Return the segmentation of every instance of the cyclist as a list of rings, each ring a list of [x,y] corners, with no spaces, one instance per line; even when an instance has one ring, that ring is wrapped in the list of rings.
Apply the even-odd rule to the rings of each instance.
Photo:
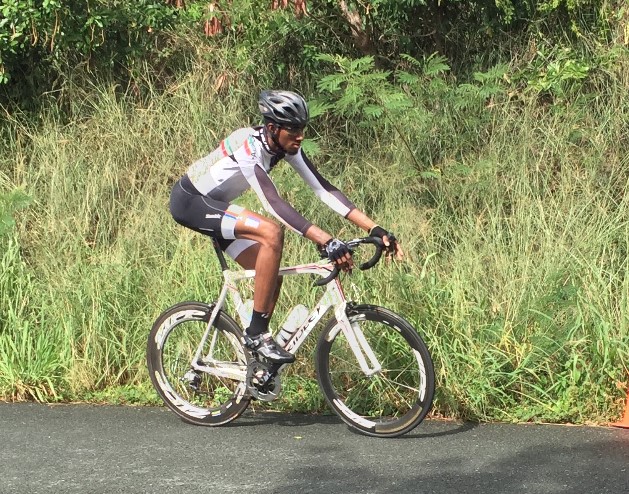
[[[253,312],[250,325],[245,332],[246,345],[270,361],[278,363],[294,362],[294,355],[277,346],[268,329],[271,316],[280,291],[281,279],[278,275],[284,240],[283,228],[276,222],[237,205],[232,202],[250,187],[254,190],[265,209],[285,226],[315,243],[323,253],[342,270],[350,271],[354,265],[347,245],[307,220],[280,196],[269,175],[273,168],[282,160],[287,161],[321,200],[333,210],[373,236],[382,238],[390,256],[403,257],[403,252],[394,235],[378,225],[354,205],[347,197],[320,175],[301,149],[309,114],[306,102],[299,94],[289,91],[270,90],[261,92],[258,103],[265,125],[236,130],[221,142],[215,150],[192,164],[172,189],[170,200],[170,210],[173,217],[179,224],[216,239],[225,253],[246,269],[255,269]]]

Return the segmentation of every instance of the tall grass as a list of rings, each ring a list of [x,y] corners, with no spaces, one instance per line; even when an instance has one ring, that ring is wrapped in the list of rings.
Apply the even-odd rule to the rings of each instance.
[[[628,177],[629,61],[626,57],[606,82],[590,94],[549,106],[526,94],[516,99],[503,98],[471,115],[466,107],[441,109],[438,133],[423,141],[429,121],[405,121],[406,143],[398,132],[376,129],[374,139],[360,140],[362,128],[349,126],[341,134],[320,117],[310,135],[317,143],[319,168],[375,219],[398,234],[408,255],[404,264],[384,265],[347,279],[347,294],[358,301],[378,303],[398,311],[417,326],[431,348],[438,374],[436,414],[484,420],[608,421],[615,417],[628,379],[629,198],[625,189]],[[185,299],[212,300],[222,280],[208,241],[176,225],[167,212],[170,187],[191,161],[213,149],[220,138],[239,126],[254,123],[255,92],[235,78],[226,89],[213,84],[220,73],[204,67],[140,105],[103,84],[72,93],[73,119],[63,124],[52,109],[39,123],[12,117],[5,123],[0,166],[2,193],[21,187],[34,201],[28,209],[17,214],[17,229],[2,234],[0,353],[0,398],[37,400],[106,399],[151,400],[147,376],[144,361],[145,340],[153,320],[165,307]],[[287,166],[273,172],[286,197],[316,223],[345,238],[360,233],[322,206]],[[306,357],[296,363],[282,408],[299,403],[302,410],[320,410],[323,404],[315,389],[313,364]],[[314,300],[316,293],[308,283],[288,280],[276,324],[291,303]],[[303,262],[316,256],[307,241],[288,234],[285,263]],[[420,173],[407,148],[410,140],[438,179]],[[240,203],[260,209],[250,193]],[[416,98],[416,106],[429,104]]]

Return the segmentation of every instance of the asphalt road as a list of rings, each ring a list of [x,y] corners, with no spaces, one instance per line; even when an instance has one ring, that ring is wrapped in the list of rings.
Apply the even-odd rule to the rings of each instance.
[[[46,492],[61,493],[151,493],[155,492],[254,493],[474,493],[482,494],[523,493],[629,493],[629,430],[610,428],[499,424],[484,425],[427,420],[410,434],[397,439],[377,439],[354,434],[335,417],[248,413],[230,425],[219,428],[197,427],[185,424],[164,408],[14,404],[0,404],[0,492],[13,494]]]

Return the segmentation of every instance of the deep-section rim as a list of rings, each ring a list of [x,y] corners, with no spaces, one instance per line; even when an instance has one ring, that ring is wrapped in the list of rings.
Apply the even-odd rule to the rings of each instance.
[[[204,314],[197,320],[208,323],[213,306],[202,302],[188,301],[171,306],[162,313],[155,322],[150,332],[147,344],[147,363],[151,382],[164,403],[184,421],[195,425],[210,426],[222,425],[232,421],[241,415],[249,405],[251,398],[246,392],[240,396],[240,399],[232,398],[216,408],[204,408],[198,407],[187,401],[173,390],[172,385],[168,382],[169,394],[160,381],[167,381],[166,374],[163,367],[162,353],[158,345],[158,333],[165,321],[179,313],[186,311],[199,311]],[[222,331],[227,331],[240,342],[242,338],[242,333],[236,322],[228,315],[220,310],[215,323]],[[160,335],[161,342],[166,342],[171,332],[179,325],[192,319],[186,319],[170,326],[165,335]],[[186,403],[191,406],[186,407]],[[187,413],[184,408],[188,409]]]
[[[371,421],[364,421],[349,408],[343,404],[336,392],[329,373],[329,353],[334,340],[327,342],[328,335],[337,325],[336,319],[331,319],[323,330],[318,341],[316,358],[317,378],[321,389],[329,405],[340,417],[350,427],[366,435],[380,437],[396,437],[407,433],[419,425],[430,411],[434,395],[434,368],[428,349],[416,330],[410,323],[397,314],[385,308],[373,305],[361,305],[348,308],[348,314],[350,318],[365,314],[369,314],[373,317],[369,320],[382,321],[388,319],[390,323],[386,326],[397,326],[399,332],[410,347],[419,353],[424,368],[426,389],[423,402],[418,406],[419,401],[401,417],[382,423]]]

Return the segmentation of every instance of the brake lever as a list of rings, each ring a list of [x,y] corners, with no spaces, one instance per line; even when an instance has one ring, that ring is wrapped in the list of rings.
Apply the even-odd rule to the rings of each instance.
[[[336,264],[330,274],[326,277],[315,281],[314,284],[316,286],[323,286],[327,284],[337,277],[340,272]]]

